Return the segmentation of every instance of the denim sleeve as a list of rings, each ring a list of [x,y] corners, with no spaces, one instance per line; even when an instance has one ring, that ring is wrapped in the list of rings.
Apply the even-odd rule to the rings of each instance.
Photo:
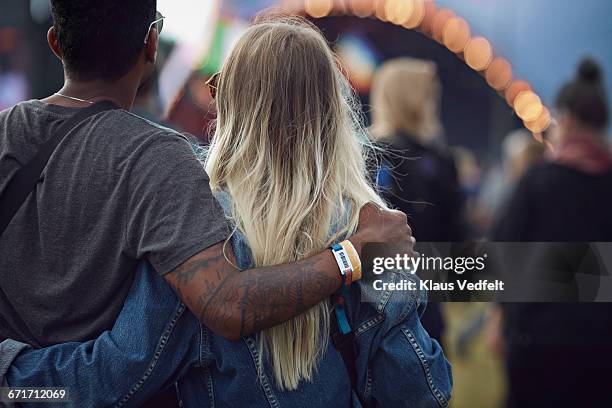
[[[6,378],[6,374],[11,365],[13,361],[21,352],[30,347],[26,344],[22,343],[9,339],[0,343],[0,387],[7,387],[8,385]]]
[[[107,407],[140,406],[160,390],[173,383],[198,362],[198,339],[200,328],[196,318],[186,309],[163,279],[144,262],[140,267],[121,312],[112,330],[103,333],[97,339],[82,343],[66,343],[36,350],[24,350],[16,357],[7,373],[8,384],[13,387],[68,387],[70,406]],[[67,404],[57,404],[63,408]]]
[[[452,384],[451,368],[439,343],[430,337],[421,324],[420,318],[426,307],[426,291],[373,290],[372,281],[364,281],[360,283],[358,296],[360,304],[353,307],[356,311],[354,327],[356,334],[358,353],[357,357],[358,391],[369,406],[415,407],[447,407],[451,396]],[[406,272],[387,272],[382,279],[387,282],[415,282],[418,288],[419,278]]]

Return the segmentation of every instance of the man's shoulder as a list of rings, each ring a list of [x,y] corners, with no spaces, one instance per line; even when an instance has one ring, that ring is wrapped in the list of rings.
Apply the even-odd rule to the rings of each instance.
[[[16,115],[24,115],[30,112],[35,112],[38,108],[35,100],[27,100],[29,101],[24,101],[16,104],[0,111],[0,123],[5,122],[10,117]]]
[[[117,109],[103,114],[99,123],[100,127],[99,131],[106,137],[110,136],[112,145],[119,146],[120,150],[127,152],[133,157],[137,157],[146,152],[163,158],[166,153],[174,152],[182,157],[186,155],[190,158],[195,157],[195,137],[161,125],[122,109]]]
[[[116,109],[107,113],[112,119],[111,121],[107,121],[107,126],[118,126],[136,131],[134,134],[138,134],[147,137],[152,137],[150,136],[188,141],[189,140],[187,136],[173,129],[161,125],[123,109]]]

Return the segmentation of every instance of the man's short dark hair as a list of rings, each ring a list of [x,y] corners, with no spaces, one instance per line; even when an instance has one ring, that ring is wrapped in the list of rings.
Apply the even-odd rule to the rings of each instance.
[[[54,23],[60,48],[63,55],[65,68],[70,76],[78,80],[102,80],[113,81],[122,77],[133,67],[144,47],[144,42],[149,26],[154,20],[157,0],[51,0]]]

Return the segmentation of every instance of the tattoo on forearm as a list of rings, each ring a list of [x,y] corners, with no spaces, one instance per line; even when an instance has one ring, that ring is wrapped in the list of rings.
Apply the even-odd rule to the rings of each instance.
[[[236,316],[240,321],[239,331],[241,335],[264,329],[281,323],[307,310],[332,294],[339,286],[339,278],[329,273],[321,257],[314,257],[292,264],[266,267],[239,272],[226,260],[221,251],[217,255],[199,255],[173,272],[170,282],[182,299],[186,299],[185,294],[197,288],[197,296],[191,298],[191,308],[198,318],[213,330],[235,332]]]

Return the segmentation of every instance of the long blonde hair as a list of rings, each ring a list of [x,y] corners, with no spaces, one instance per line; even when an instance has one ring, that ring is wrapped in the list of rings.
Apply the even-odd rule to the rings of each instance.
[[[416,138],[421,144],[427,144],[434,139],[441,136],[441,127],[438,116],[438,109],[440,94],[440,85],[437,75],[436,65],[432,62],[404,57],[388,61],[381,66],[374,76],[371,95],[372,115],[372,134],[378,139],[385,139],[396,136],[398,132]]]
[[[385,205],[367,181],[363,143],[367,143],[359,118],[355,113],[352,93],[325,40],[317,30],[298,18],[279,18],[255,24],[241,37],[226,60],[218,83],[217,100],[218,115],[216,130],[209,152],[206,166],[213,190],[224,189],[232,196],[232,219],[248,241],[256,266],[262,266],[290,262],[318,253],[339,237],[356,230],[359,208],[369,200]],[[281,389],[295,390],[301,380],[311,381],[318,362],[327,347],[330,318],[330,304],[326,300],[282,325],[260,332],[260,351],[265,351],[273,369],[276,382]],[[341,228],[331,237],[330,230],[339,222]]]

